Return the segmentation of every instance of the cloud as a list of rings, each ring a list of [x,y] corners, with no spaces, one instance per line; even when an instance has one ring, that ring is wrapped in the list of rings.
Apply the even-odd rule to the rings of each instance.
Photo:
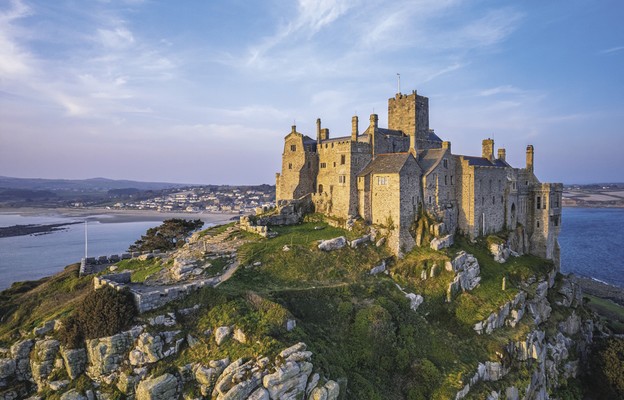
[[[599,54],[608,54],[618,52],[624,50],[624,46],[616,46],[618,47],[614,47],[606,49],[600,51]]]
[[[527,91],[517,88],[511,85],[505,85],[482,90],[478,94],[478,96],[486,97],[491,96],[502,94],[523,94],[527,93]]]
[[[34,61],[32,54],[19,43],[18,39],[23,33],[19,26],[17,25],[20,20],[31,15],[31,9],[19,0],[12,0],[10,8],[0,13],[0,74],[4,79],[21,76],[25,76],[32,73],[32,65]]]

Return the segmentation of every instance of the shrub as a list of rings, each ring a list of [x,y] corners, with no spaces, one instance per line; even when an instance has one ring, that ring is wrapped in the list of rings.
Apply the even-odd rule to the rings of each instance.
[[[137,313],[131,294],[126,290],[119,291],[107,286],[100,289],[92,291],[85,297],[78,310],[77,319],[85,339],[91,339],[101,337],[110,336],[130,327],[134,318]]]
[[[63,346],[69,349],[80,348],[84,339],[82,330],[80,325],[76,317],[72,315],[64,320],[59,331],[59,339]]]

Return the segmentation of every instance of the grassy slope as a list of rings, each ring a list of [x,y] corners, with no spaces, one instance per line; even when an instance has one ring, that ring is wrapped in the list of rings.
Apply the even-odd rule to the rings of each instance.
[[[279,236],[273,239],[257,238],[239,249],[240,269],[231,279],[215,289],[206,288],[177,303],[171,304],[146,316],[161,314],[165,311],[201,304],[200,312],[180,319],[180,328],[198,338],[202,344],[182,351],[173,362],[177,365],[226,357],[274,356],[277,351],[298,341],[305,341],[314,353],[313,364],[329,378],[348,378],[349,398],[367,399],[420,398],[450,398],[463,384],[463,377],[473,375],[477,362],[493,359],[504,344],[525,335],[529,327],[522,324],[515,329],[502,329],[489,336],[477,336],[471,326],[517,294],[519,281],[531,275],[544,275],[549,264],[535,257],[518,257],[503,265],[494,262],[483,242],[471,243],[460,238],[454,247],[441,253],[424,248],[416,249],[390,268],[390,275],[408,291],[425,295],[425,302],[415,313],[409,309],[409,303],[387,275],[371,276],[367,272],[390,254],[371,245],[356,249],[346,248],[331,252],[322,252],[316,248],[318,240],[355,234],[317,222],[278,228]],[[90,283],[90,277],[77,279],[75,266],[23,293],[16,287],[2,293],[5,310],[15,307],[9,323],[0,326],[4,338],[19,327],[31,328],[46,319],[68,313]],[[482,284],[472,292],[461,294],[450,304],[443,301],[452,273],[444,271],[444,262],[462,249],[474,254],[481,264]],[[231,340],[219,347],[203,332],[223,325],[235,325],[248,335],[247,345]],[[133,279],[140,280],[158,268],[157,262],[138,264],[126,263],[123,268],[134,269]],[[424,281],[420,279],[422,269],[429,271],[437,263],[441,274]],[[296,317],[298,327],[289,333],[285,328],[286,319]],[[225,229],[220,227],[207,230],[205,234],[216,235]],[[503,276],[507,277],[507,292],[499,290]],[[34,305],[38,300],[48,305],[38,310]],[[25,305],[31,305],[35,312],[29,314]],[[160,363],[159,369],[166,368],[167,362]],[[291,250],[283,251],[285,244]]]

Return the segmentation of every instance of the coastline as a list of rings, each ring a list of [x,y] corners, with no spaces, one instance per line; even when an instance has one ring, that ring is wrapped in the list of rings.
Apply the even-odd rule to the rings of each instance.
[[[0,208],[0,214],[10,215],[33,216],[49,216],[70,218],[85,219],[102,223],[118,223],[131,222],[154,221],[162,221],[172,218],[195,219],[200,219],[206,223],[216,224],[229,222],[232,218],[241,215],[237,213],[194,213],[172,212],[161,212],[153,210],[117,210],[102,208],[23,208]]]
[[[569,277],[580,286],[584,294],[587,294],[601,298],[610,300],[615,303],[624,306],[624,288],[609,284],[601,281],[594,278],[576,275],[574,274],[569,274]]]

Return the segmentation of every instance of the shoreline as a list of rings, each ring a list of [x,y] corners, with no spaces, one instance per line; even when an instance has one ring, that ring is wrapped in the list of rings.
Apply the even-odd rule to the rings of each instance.
[[[607,299],[621,306],[624,306],[624,288],[600,281],[596,278],[589,277],[572,274],[567,275],[582,288],[583,294],[589,294],[600,298]]]
[[[0,208],[0,215],[18,215],[26,217],[31,216],[49,216],[82,219],[86,219],[90,221],[97,221],[101,223],[122,223],[129,222],[162,221],[172,218],[193,219],[200,219],[206,223],[216,224],[230,222],[233,218],[241,215],[237,213],[194,213],[172,212],[161,212],[153,210],[117,210],[102,208]]]

